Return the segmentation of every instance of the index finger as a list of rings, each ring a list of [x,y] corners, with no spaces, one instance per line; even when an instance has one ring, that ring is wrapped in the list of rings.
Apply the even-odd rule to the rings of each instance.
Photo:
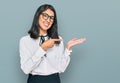
[[[51,39],[54,41],[62,41],[62,39]]]

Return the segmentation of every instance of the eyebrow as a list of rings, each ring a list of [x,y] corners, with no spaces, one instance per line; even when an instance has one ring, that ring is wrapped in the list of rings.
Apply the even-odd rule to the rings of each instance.
[[[55,17],[53,16],[48,14],[48,13],[45,12],[41,12],[47,14],[52,17]]]

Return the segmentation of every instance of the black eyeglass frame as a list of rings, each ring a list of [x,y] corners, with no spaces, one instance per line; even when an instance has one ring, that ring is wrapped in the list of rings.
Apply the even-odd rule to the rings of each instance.
[[[54,20],[54,16],[51,16],[46,13],[41,13],[42,17],[44,20],[48,20],[48,17],[52,23]]]

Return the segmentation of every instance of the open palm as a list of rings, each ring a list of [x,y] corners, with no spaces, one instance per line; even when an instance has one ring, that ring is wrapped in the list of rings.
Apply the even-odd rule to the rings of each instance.
[[[74,46],[78,44],[80,44],[84,42],[85,42],[86,38],[82,38],[78,39],[76,38],[71,39],[70,41],[68,41],[67,45],[67,49],[70,49]]]

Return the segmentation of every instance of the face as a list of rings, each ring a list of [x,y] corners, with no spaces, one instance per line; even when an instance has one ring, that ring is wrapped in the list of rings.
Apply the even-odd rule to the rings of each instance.
[[[52,10],[48,9],[43,12],[41,13],[43,14],[40,14],[39,18],[40,32],[40,33],[47,32],[47,31],[52,25],[54,21],[54,12]]]

